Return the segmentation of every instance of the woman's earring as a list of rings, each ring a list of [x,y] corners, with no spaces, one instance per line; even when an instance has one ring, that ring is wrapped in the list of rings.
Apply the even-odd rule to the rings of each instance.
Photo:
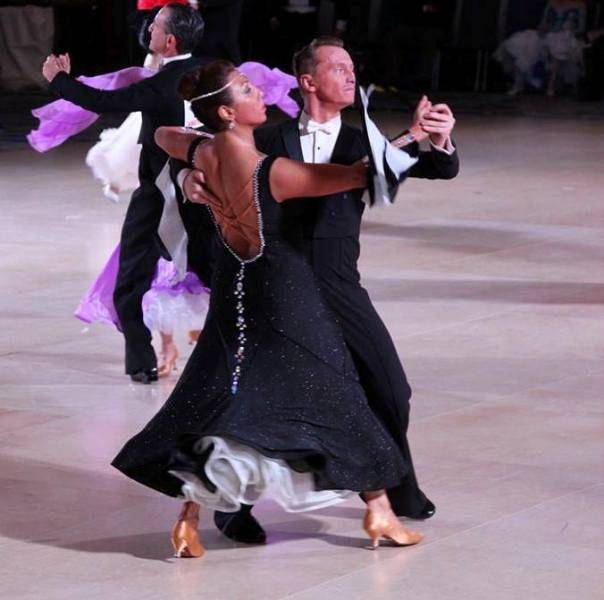
[[[228,129],[232,130],[235,126],[235,122],[233,121],[229,121],[228,128]]]

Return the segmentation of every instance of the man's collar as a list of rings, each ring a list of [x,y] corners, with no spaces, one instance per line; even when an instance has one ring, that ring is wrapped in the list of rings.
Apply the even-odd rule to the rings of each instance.
[[[303,110],[300,116],[298,125],[301,135],[304,135],[320,131],[329,135],[334,135],[338,134],[341,127],[341,115],[339,114],[324,123],[319,123],[311,119],[309,115]]]
[[[192,54],[190,53],[185,53],[187,54],[183,54],[170,57],[163,57],[162,64],[162,66],[164,66],[171,62],[175,61],[184,60],[190,58],[191,58]]]

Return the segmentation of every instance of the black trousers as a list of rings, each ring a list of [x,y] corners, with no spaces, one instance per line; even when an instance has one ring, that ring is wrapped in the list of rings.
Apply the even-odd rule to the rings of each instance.
[[[163,200],[160,193],[153,184],[144,183],[133,193],[121,232],[119,266],[113,300],[125,340],[125,373],[130,374],[156,367],[158,362],[151,342],[152,337],[143,320],[142,301],[143,295],[150,289],[160,254],[160,245],[157,233],[163,207]]]
[[[342,329],[346,343],[352,355],[360,380],[372,409],[378,416],[396,441],[410,469],[406,476],[397,487],[388,490],[388,495],[396,515],[419,516],[426,502],[427,498],[419,488],[406,435],[409,423],[411,390],[392,339],[383,322],[374,307],[366,290],[361,286],[358,271],[356,266],[359,254],[359,243],[356,237],[328,239],[316,239],[312,241],[310,259],[324,299],[336,317]]]

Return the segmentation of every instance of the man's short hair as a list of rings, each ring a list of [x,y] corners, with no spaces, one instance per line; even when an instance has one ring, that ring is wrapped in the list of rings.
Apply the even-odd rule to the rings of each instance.
[[[190,6],[177,3],[170,3],[164,6],[170,11],[165,22],[166,32],[173,35],[176,39],[176,46],[179,54],[184,54],[194,51],[199,44],[203,36],[204,28],[204,21],[199,11],[192,8]]]
[[[316,50],[321,47],[326,46],[334,46],[344,48],[344,43],[340,38],[331,36],[322,36],[314,39],[307,45],[294,54],[293,61],[293,72],[298,80],[302,74],[307,74],[312,73],[317,64],[316,55]]]

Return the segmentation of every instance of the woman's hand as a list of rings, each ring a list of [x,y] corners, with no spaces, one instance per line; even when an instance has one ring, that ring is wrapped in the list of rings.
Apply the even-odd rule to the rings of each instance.
[[[412,135],[416,142],[420,142],[424,140],[428,137],[428,134],[422,130],[421,124],[423,120],[432,109],[432,103],[425,94],[420,100],[414,112],[412,123],[409,129],[409,134]]]

